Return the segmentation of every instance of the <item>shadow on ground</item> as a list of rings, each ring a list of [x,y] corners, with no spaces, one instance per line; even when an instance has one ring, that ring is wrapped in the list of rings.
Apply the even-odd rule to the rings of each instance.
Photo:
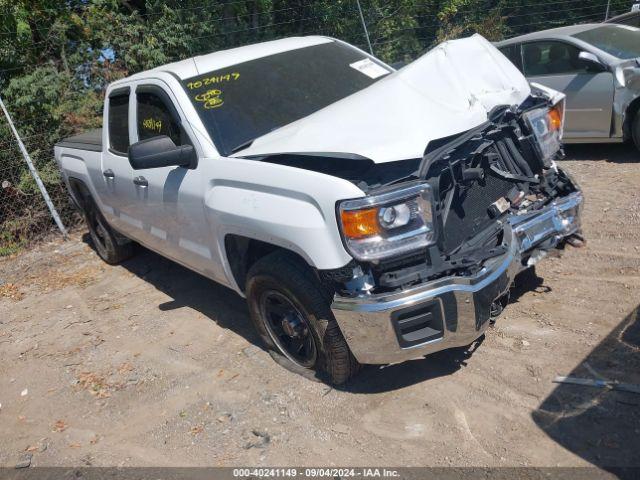
[[[631,144],[578,144],[574,145],[565,145],[566,160],[587,160],[600,161],[604,159],[608,162],[619,163],[636,163],[640,162],[640,152]]]
[[[160,311],[168,311],[186,307],[197,311],[222,327],[231,331],[264,350],[264,346],[251,324],[245,300],[231,290],[145,248],[138,246],[138,254],[131,259],[124,262],[122,266],[172,299],[157,306]],[[351,382],[338,388],[343,391],[355,393],[378,393],[395,390],[436,378],[451,375],[467,365],[467,362],[484,340],[484,336],[468,347],[456,348],[436,353],[420,359],[399,364],[381,366],[365,365],[359,375]],[[511,302],[515,302],[527,291],[545,289],[543,279],[537,276],[534,269],[530,269],[517,276],[511,292]],[[316,378],[308,371],[302,372],[290,367],[289,369],[315,381],[326,381],[326,378]],[[272,355],[275,361],[286,368],[288,364],[276,355]],[[82,239],[92,247],[90,236],[86,235]]]
[[[640,395],[636,394],[592,387],[563,384],[559,384],[531,416],[538,426],[563,447],[586,460],[600,467],[640,467]],[[640,306],[637,306],[572,372],[558,372],[563,376],[616,381],[624,383],[640,384]]]
[[[537,275],[535,265],[518,274],[515,278],[509,293],[509,303],[517,303],[522,296],[528,292],[534,291],[540,293],[548,293],[552,291],[551,287],[547,285],[544,285],[544,278]]]
[[[245,300],[231,290],[143,247],[138,247],[138,253],[133,257],[120,265],[173,299],[157,306],[160,311],[169,311],[184,307],[188,307],[197,311],[216,323],[221,327],[232,331],[263,350],[265,347],[256,333],[251,322]],[[464,366],[475,350],[483,341],[483,337],[467,348],[459,348],[437,353],[420,360],[387,366],[365,366],[356,379],[340,389],[356,393],[374,393],[394,390],[437,377],[453,374]],[[326,381],[326,378],[316,378],[307,371],[303,372],[289,369],[315,381]],[[93,248],[89,235],[85,234],[82,240]],[[282,360],[275,356],[274,360],[286,367]]]
[[[340,390],[355,393],[373,394],[396,390],[415,384],[440,377],[451,375],[467,365],[467,361],[480,346],[484,340],[484,335],[470,346],[450,349],[432,354],[424,358],[403,363],[383,366],[366,365],[356,378],[346,385],[337,387]]]
[[[251,323],[245,300],[231,290],[158,254],[138,245],[135,256],[120,265],[143,280],[173,299],[158,305],[158,309],[162,311],[170,311],[185,307],[192,308],[205,316],[223,328],[228,329],[241,336],[254,345],[264,348]],[[93,249],[93,245],[88,234],[84,234],[83,241]]]

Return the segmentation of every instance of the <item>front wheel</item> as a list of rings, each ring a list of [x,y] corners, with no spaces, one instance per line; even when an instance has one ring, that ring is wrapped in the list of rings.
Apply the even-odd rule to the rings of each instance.
[[[359,364],[353,356],[331,312],[326,295],[322,295],[322,287],[310,268],[296,257],[286,252],[275,252],[258,261],[249,271],[246,288],[247,296],[251,317],[255,327],[266,346],[283,357],[283,365],[293,371],[299,372],[305,370],[327,375],[332,383],[341,384],[353,377],[359,369]]]

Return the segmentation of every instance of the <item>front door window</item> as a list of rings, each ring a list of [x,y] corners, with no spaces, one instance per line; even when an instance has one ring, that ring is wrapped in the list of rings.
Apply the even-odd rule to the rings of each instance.
[[[161,97],[155,93],[142,91],[136,93],[137,101],[137,128],[139,140],[144,140],[158,136],[169,136],[177,147],[183,144],[180,126],[176,120],[172,112]]]
[[[523,63],[525,76],[557,75],[587,73],[590,65],[579,58],[580,50],[576,47],[567,43],[561,42],[547,41],[545,42],[536,42],[523,45]]]

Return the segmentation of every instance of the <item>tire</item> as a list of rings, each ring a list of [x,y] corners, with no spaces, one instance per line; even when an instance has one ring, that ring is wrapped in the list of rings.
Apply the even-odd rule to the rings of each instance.
[[[134,244],[130,241],[118,241],[118,236],[108,223],[99,210],[93,199],[87,197],[84,207],[84,215],[93,245],[99,256],[107,263],[113,265],[118,264],[134,255]]]
[[[640,111],[636,112],[634,120],[632,126],[632,138],[635,145],[638,150],[640,150]]]
[[[330,303],[318,279],[306,264],[295,256],[287,252],[279,251],[263,257],[251,267],[247,275],[246,292],[251,318],[259,335],[267,347],[281,357],[277,362],[290,370],[304,375],[314,371],[317,378],[326,379],[331,383],[338,385],[346,382],[356,374],[360,366],[350,350],[330,309]],[[300,344],[304,345],[296,356],[295,352]],[[290,312],[282,317],[281,310]]]

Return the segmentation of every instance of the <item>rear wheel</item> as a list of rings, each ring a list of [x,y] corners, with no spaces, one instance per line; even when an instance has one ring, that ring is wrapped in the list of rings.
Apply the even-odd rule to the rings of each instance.
[[[118,241],[118,237],[114,230],[111,228],[91,198],[88,198],[85,204],[84,211],[85,220],[87,224],[92,242],[97,253],[104,261],[110,264],[117,264],[131,257],[134,252],[134,244],[130,241]]]
[[[359,369],[359,364],[353,356],[331,312],[327,295],[323,295],[320,283],[308,266],[293,255],[286,252],[275,252],[258,261],[249,271],[246,292],[252,320],[257,331],[267,347],[281,357],[279,363],[292,371],[303,374],[310,371],[328,376],[331,383],[338,384],[344,383],[356,374]]]

